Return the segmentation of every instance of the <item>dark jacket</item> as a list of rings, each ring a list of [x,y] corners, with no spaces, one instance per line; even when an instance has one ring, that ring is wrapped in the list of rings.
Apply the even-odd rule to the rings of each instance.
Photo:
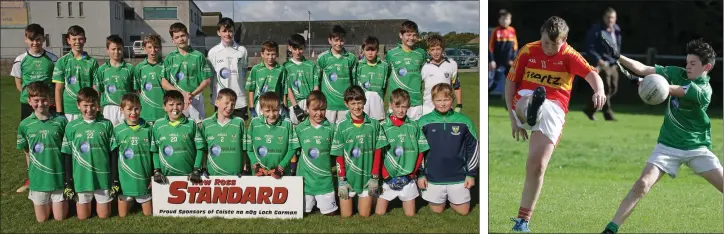
[[[594,67],[598,65],[599,58],[603,60],[610,64],[614,64],[617,61],[611,57],[611,55],[606,53],[603,40],[601,38],[602,35],[608,40],[614,43],[619,51],[621,50],[621,43],[622,39],[620,27],[616,24],[614,27],[614,34],[615,40],[612,40],[612,35],[606,30],[606,26],[601,23],[597,23],[592,26],[589,30],[587,34],[586,41],[586,58],[590,64]]]

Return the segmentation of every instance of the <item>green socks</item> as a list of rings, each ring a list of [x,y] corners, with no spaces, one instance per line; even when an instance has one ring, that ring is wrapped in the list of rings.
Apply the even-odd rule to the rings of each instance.
[[[606,229],[613,231],[615,233],[619,232],[618,231],[619,225],[618,225],[613,222],[609,222],[606,227]]]

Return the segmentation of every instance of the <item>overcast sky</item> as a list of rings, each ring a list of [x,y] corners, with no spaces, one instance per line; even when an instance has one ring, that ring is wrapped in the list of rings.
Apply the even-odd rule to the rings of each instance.
[[[231,17],[234,12],[234,21],[307,21],[309,17],[307,11],[311,11],[311,20],[354,20],[377,19],[409,19],[415,21],[422,31],[434,31],[444,33],[451,31],[479,33],[480,6],[478,1],[233,1],[194,1],[203,12],[221,12],[224,17]]]

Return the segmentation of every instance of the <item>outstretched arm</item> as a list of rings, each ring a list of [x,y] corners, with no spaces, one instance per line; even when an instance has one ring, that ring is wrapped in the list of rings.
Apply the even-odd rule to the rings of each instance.
[[[655,67],[644,65],[644,64],[640,62],[626,57],[622,55],[619,57],[618,62],[626,68],[630,70],[634,73],[640,76],[645,76],[656,73],[655,68]]]

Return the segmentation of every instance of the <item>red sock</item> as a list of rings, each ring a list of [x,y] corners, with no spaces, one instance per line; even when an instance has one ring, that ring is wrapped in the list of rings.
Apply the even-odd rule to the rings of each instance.
[[[523,220],[529,221],[531,216],[532,216],[533,211],[529,209],[522,207],[520,207],[519,210],[518,218],[525,219]]]

